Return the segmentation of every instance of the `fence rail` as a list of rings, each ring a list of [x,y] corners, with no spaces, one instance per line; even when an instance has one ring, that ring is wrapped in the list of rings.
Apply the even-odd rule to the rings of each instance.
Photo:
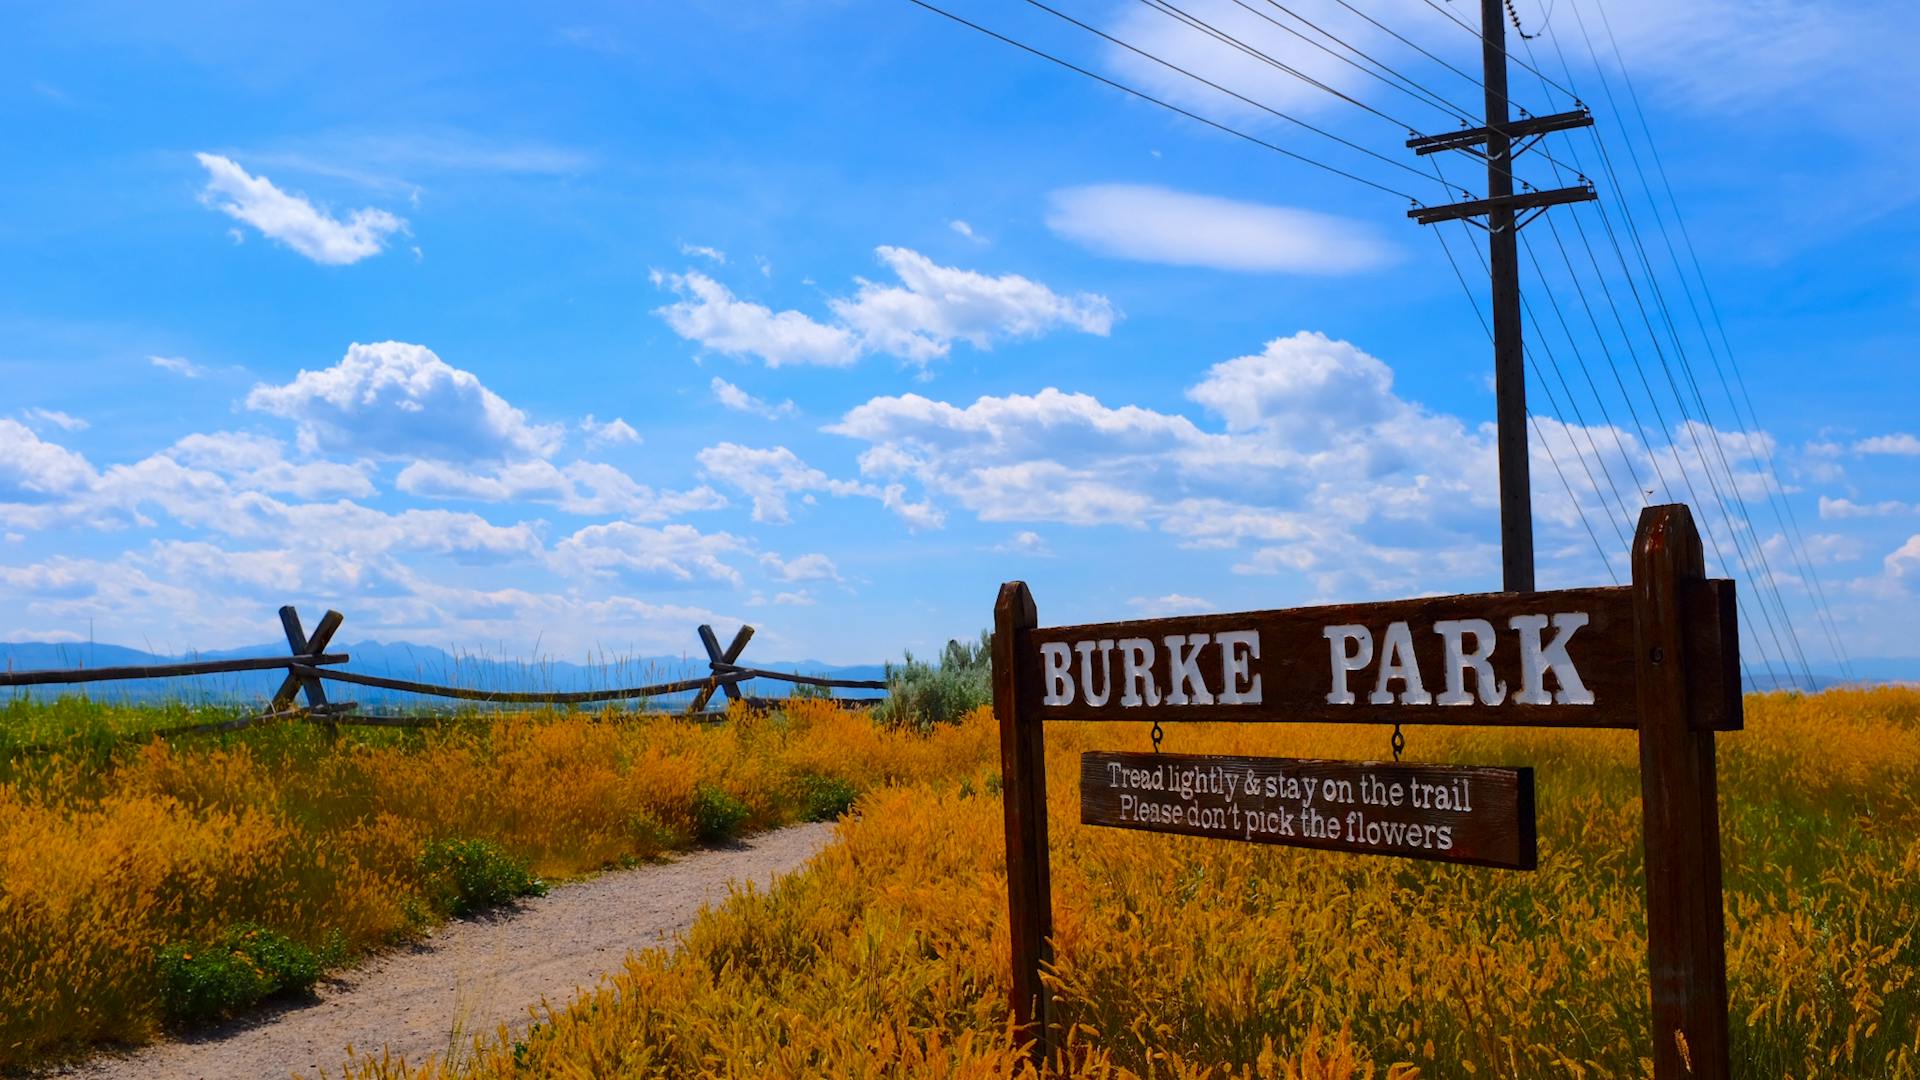
[[[739,684],[758,678],[825,689],[887,690],[886,681],[835,679],[749,667],[736,663],[755,630],[743,625],[723,651],[711,626],[700,625],[697,632],[708,655],[709,675],[641,686],[583,691],[493,691],[389,678],[337,669],[351,656],[324,651],[345,619],[338,611],[328,610],[308,638],[293,605],[278,610],[291,655],[187,662],[161,665],[32,670],[0,673],[0,688],[165,678],[250,671],[284,670],[286,674],[267,711],[256,715],[137,733],[144,738],[239,731],[259,725],[288,721],[318,722],[331,730],[340,725],[399,728],[425,727],[445,723],[446,717],[381,716],[359,712],[359,702],[328,702],[322,681],[428,696],[496,704],[582,704],[649,698],[692,691],[695,695],[686,713],[701,716],[715,692],[751,707],[767,707],[779,700],[744,695]],[[849,705],[870,705],[880,699],[838,699]],[[294,704],[304,695],[305,705]]]
[[[118,680],[138,680],[277,669],[346,663],[349,658],[347,654],[309,654],[286,657],[265,657],[186,662],[177,664],[66,669],[41,669],[0,673],[0,687],[83,683]]]
[[[545,692],[495,691],[435,685],[351,672],[330,670],[294,665],[291,669],[294,674],[336,682],[424,695],[501,704],[578,704],[651,697],[702,689],[718,682],[737,682],[746,677],[727,673],[644,686],[588,691],[561,691]]]

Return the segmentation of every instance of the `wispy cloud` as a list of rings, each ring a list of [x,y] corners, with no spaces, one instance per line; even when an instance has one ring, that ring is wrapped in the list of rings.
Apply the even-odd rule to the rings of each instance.
[[[1909,433],[1895,433],[1864,439],[1855,443],[1853,448],[1856,453],[1874,455],[1920,456],[1920,439]]]
[[[1219,610],[1219,606],[1210,600],[1176,593],[1169,593],[1158,597],[1134,597],[1129,600],[1129,606],[1143,615],[1152,618],[1210,612]]]
[[[683,243],[680,247],[681,254],[693,257],[700,257],[719,265],[723,265],[728,261],[725,252],[711,246],[687,244]]]
[[[201,378],[208,374],[208,369],[187,359],[178,357],[148,356],[151,365],[191,379]]]
[[[1070,188],[1054,192],[1046,224],[1056,234],[1101,254],[1140,261],[1247,272],[1278,272],[1312,274],[1349,274],[1378,268],[1395,261],[1397,250],[1360,222],[1300,209],[1239,201],[1145,185],[1110,184]]]
[[[66,431],[84,430],[90,426],[88,421],[57,410],[34,407],[24,410],[22,415],[29,421],[54,426]]]
[[[284,192],[265,177],[250,175],[234,161],[218,155],[201,153],[194,155],[208,173],[208,181],[200,196],[203,202],[322,265],[348,265],[380,253],[390,235],[407,232],[407,222],[385,210],[369,207],[352,211],[344,221],[325,212],[301,195]]]
[[[585,433],[589,445],[598,446],[621,444],[637,444],[642,440],[636,429],[622,419],[617,418],[604,422],[597,421],[590,413],[579,425],[581,431]]]
[[[712,380],[710,385],[715,398],[722,406],[731,410],[757,415],[770,419],[777,419],[792,415],[795,411],[795,404],[790,399],[774,405],[751,395],[736,385],[716,376]]]

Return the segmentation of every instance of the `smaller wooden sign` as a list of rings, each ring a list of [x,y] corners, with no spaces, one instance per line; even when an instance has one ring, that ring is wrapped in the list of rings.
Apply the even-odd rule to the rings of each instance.
[[[1537,861],[1532,769],[1381,762],[1091,751],[1081,756],[1081,822],[1087,824],[1323,849],[1531,870]]]

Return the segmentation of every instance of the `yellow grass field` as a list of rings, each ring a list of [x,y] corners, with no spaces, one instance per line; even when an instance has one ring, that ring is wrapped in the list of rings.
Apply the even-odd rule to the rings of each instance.
[[[1636,746],[1628,733],[1410,729],[1408,759],[1535,766],[1539,798],[1540,870],[1518,873],[1079,827],[1076,754],[1085,749],[1146,749],[1144,729],[1053,724],[1048,731],[1059,1016],[1071,1031],[1059,1073],[1078,1076],[1642,1077],[1649,1071]],[[833,847],[770,894],[742,893],[698,922],[681,951],[638,953],[612,984],[549,1016],[524,1040],[485,1043],[457,1069],[360,1060],[351,1077],[1005,1076],[1022,1068],[1007,1032],[1005,895],[991,718],[982,710],[944,738],[957,779],[931,767],[864,796]],[[1721,790],[1736,1075],[1744,1077],[1920,1077],[1920,691],[1888,689],[1749,697],[1746,731],[1721,736]],[[1385,756],[1385,730],[1242,726],[1169,731],[1167,750],[1358,758]]]
[[[226,927],[257,923],[316,949],[332,944],[349,957],[417,930],[425,917],[417,859],[430,840],[479,837],[498,843],[548,877],[567,877],[693,844],[696,791],[703,787],[731,794],[744,808],[744,829],[765,829],[803,816],[820,777],[840,780],[858,790],[944,778],[988,760],[993,735],[983,723],[922,736],[881,732],[865,714],[802,701],[778,715],[734,714],[725,725],[574,715],[524,715],[426,733],[345,735],[337,744],[305,725],[102,750],[97,741],[58,756],[0,755],[0,1069],[57,1056],[99,1041],[141,1042],[156,1034],[158,1016],[155,951],[168,943],[212,939]]]

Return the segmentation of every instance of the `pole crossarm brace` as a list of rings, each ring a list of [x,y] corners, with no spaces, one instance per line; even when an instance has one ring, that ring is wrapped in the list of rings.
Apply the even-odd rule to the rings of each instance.
[[[1437,206],[1421,207],[1408,211],[1408,217],[1423,225],[1456,219],[1470,218],[1489,214],[1497,210],[1516,212],[1541,209],[1556,205],[1592,200],[1597,197],[1593,187],[1576,186],[1540,191],[1532,191],[1497,197]]]
[[[1591,114],[1585,107],[1576,110],[1536,117],[1528,117],[1503,124],[1502,131],[1511,140],[1542,136],[1552,132],[1590,126],[1594,123]],[[1483,126],[1410,139],[1405,144],[1419,156],[1450,150],[1470,150],[1485,143],[1494,132],[1490,127]]]

